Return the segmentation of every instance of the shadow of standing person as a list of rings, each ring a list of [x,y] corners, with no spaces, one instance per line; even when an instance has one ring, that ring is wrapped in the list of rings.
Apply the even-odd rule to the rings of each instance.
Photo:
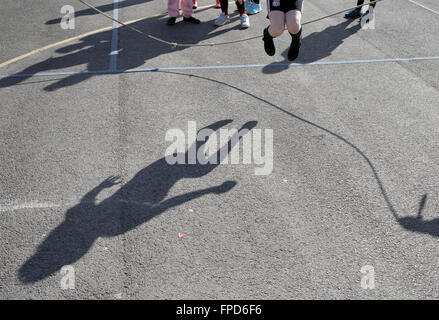
[[[38,73],[75,68],[86,66],[81,73],[68,74],[63,78],[45,87],[45,91],[54,91],[58,89],[75,85],[88,79],[98,74],[109,73],[109,62],[111,50],[112,29],[83,37],[78,42],[61,47],[55,51],[62,56],[51,57],[25,68],[15,74],[0,78],[0,88],[10,87],[31,78]],[[130,26],[170,42],[176,42],[190,44],[196,44],[216,37],[237,27],[232,25],[227,28],[215,29],[211,21],[203,21],[197,25],[184,22],[172,27],[166,25],[166,15],[160,18],[150,17],[130,24]],[[119,34],[118,53],[118,68],[112,72],[119,72],[135,68],[144,65],[146,61],[162,55],[174,53],[189,48],[180,46],[172,49],[170,45],[164,44],[136,33],[123,26],[118,29]]]
[[[143,4],[152,0],[125,0],[123,1],[119,1],[118,4],[118,9],[120,9],[136,5]],[[74,13],[75,18],[83,16],[94,15],[100,14],[98,12],[90,8],[87,9],[79,10]],[[106,12],[113,11],[114,7],[114,2],[98,6],[96,8],[103,12]],[[46,25],[57,24],[61,23],[62,18],[56,18],[46,22]]]
[[[143,169],[111,196],[96,205],[96,197],[103,190],[119,183],[118,177],[110,177],[86,194],[77,205],[67,210],[65,220],[51,232],[48,236],[38,247],[35,253],[21,267],[18,272],[18,277],[22,283],[33,283],[41,280],[58,271],[65,265],[73,264],[86,254],[98,237],[112,237],[126,233],[167,210],[208,194],[220,194],[230,191],[236,185],[236,181],[227,181],[219,185],[193,191],[167,199],[165,199],[173,185],[182,179],[203,177],[213,171],[247,133],[257,125],[256,121],[248,122],[229,139],[228,143],[212,154],[209,159],[216,157],[218,161],[213,164],[169,164],[165,157],[160,159]],[[200,130],[209,129],[215,131],[232,121],[223,119]],[[193,146],[197,152],[204,147],[209,138],[204,141],[196,141]],[[189,156],[190,146],[184,155],[186,160]]]

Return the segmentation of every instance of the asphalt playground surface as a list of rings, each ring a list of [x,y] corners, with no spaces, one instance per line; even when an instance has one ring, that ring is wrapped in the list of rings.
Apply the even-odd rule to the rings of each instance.
[[[0,298],[7,299],[423,299],[439,299],[439,4],[434,0],[385,0],[377,5],[375,30],[362,30],[358,21],[347,21],[340,15],[303,27],[303,45],[299,59],[290,65],[285,59],[290,37],[286,34],[275,40],[277,52],[273,58],[266,55],[260,39],[225,46],[174,48],[140,36],[125,27],[115,28],[110,20],[94,13],[75,0],[68,1],[76,10],[75,30],[63,30],[59,23],[61,3],[54,0],[41,1],[3,0],[0,15],[0,242]],[[268,175],[254,175],[257,164],[201,165],[168,165],[163,159],[170,142],[165,140],[166,131],[177,127],[186,132],[189,121],[196,121],[197,127],[273,129],[273,172]],[[219,13],[212,1],[201,0],[195,16],[203,22],[197,26],[180,21],[174,27],[166,26],[166,2],[154,0],[89,0],[94,5],[125,22],[140,19],[130,25],[168,41],[184,43],[222,42],[259,35],[268,23],[263,0],[263,12],[250,16],[251,28],[241,31],[234,3],[229,6],[233,22],[217,29],[212,23]],[[355,5],[352,0],[305,0],[304,22]],[[64,265],[75,267],[75,289],[64,289],[61,285]],[[364,289],[361,285],[363,266],[373,266],[375,274],[375,289]],[[11,62],[13,58],[72,37],[76,38]]]

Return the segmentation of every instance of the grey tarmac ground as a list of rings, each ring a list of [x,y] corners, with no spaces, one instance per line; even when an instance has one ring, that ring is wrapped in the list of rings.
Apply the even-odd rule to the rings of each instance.
[[[302,52],[295,64],[289,65],[285,58],[290,37],[286,33],[276,40],[277,54],[268,58],[259,39],[216,47],[171,48],[123,28],[113,31],[111,21],[90,11],[76,0],[63,1],[76,9],[75,30],[65,30],[60,27],[60,1],[3,0],[0,15],[0,76],[16,75],[0,79],[0,299],[326,299],[439,299],[439,4],[434,0],[385,0],[377,5],[375,30],[361,30],[358,21],[346,21],[341,14],[304,27]],[[273,172],[268,175],[254,175],[258,164],[200,165],[170,165],[163,159],[170,142],[164,139],[167,131],[176,127],[186,131],[189,121],[196,121],[197,127],[273,129]],[[230,5],[232,23],[215,29],[213,21],[219,13],[212,1],[201,0],[194,16],[203,21],[198,26],[179,21],[174,27],[166,26],[166,1],[119,0],[117,13],[121,22],[142,18],[131,26],[172,42],[193,43],[230,41],[259,35],[268,22],[265,11],[250,17],[251,27],[241,31],[234,3]],[[355,5],[351,0],[305,0],[304,22]],[[364,265],[374,267],[375,289],[363,289],[361,285]],[[75,289],[62,289],[63,278],[73,273],[60,271],[66,264],[74,267]],[[77,38],[4,65],[13,58],[72,37]],[[113,16],[113,0],[88,0]],[[117,43],[117,68],[106,74],[98,73],[111,69],[110,53]],[[92,35],[83,34],[108,27]]]

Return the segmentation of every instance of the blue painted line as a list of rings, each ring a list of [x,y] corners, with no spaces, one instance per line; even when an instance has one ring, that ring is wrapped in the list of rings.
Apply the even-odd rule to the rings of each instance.
[[[117,69],[118,47],[118,28],[119,26],[117,22],[113,21],[112,26],[112,31],[111,50],[110,54],[109,71],[113,71]],[[113,5],[113,18],[118,21],[118,5],[119,0],[114,0]]]
[[[257,68],[262,68],[291,67],[322,66],[360,64],[377,63],[411,62],[418,61],[432,61],[439,60],[439,56],[432,56],[430,57],[420,57],[398,58],[371,59],[367,60],[355,60],[333,61],[329,61],[306,63],[284,63],[262,64],[240,65],[224,65],[202,66],[173,67],[161,68],[139,68],[123,70],[103,70],[91,71],[69,72],[55,72],[45,73],[23,74],[0,75],[0,79],[26,77],[24,78],[35,77],[44,77],[68,75],[83,75],[106,74],[121,74],[125,73],[148,72],[171,71],[185,71],[208,70],[240,69]]]

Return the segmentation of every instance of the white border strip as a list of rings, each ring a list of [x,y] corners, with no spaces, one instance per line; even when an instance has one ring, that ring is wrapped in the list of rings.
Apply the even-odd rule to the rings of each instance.
[[[281,63],[263,64],[241,65],[224,65],[202,66],[173,67],[159,68],[139,68],[123,70],[102,70],[90,71],[68,72],[39,73],[31,74],[22,74],[0,75],[0,79],[13,78],[47,77],[56,76],[94,75],[95,74],[120,74],[125,73],[148,72],[171,71],[185,71],[208,70],[240,69],[257,68],[297,67],[310,66],[346,65],[355,64],[380,63],[405,62],[424,61],[430,61],[439,60],[439,56],[431,56],[429,57],[420,57],[398,58],[371,59],[367,60],[356,60],[334,61],[328,61],[305,63]]]
[[[439,15],[439,11],[434,10],[430,8],[429,8],[422,4],[412,0],[407,0],[412,3],[429,11],[438,15]]]
[[[113,21],[112,27],[112,31],[111,50],[110,55],[109,70],[114,72],[117,68],[118,48],[118,27],[119,27],[117,22]],[[113,19],[118,20],[118,4],[119,0],[114,0],[113,5]]]

